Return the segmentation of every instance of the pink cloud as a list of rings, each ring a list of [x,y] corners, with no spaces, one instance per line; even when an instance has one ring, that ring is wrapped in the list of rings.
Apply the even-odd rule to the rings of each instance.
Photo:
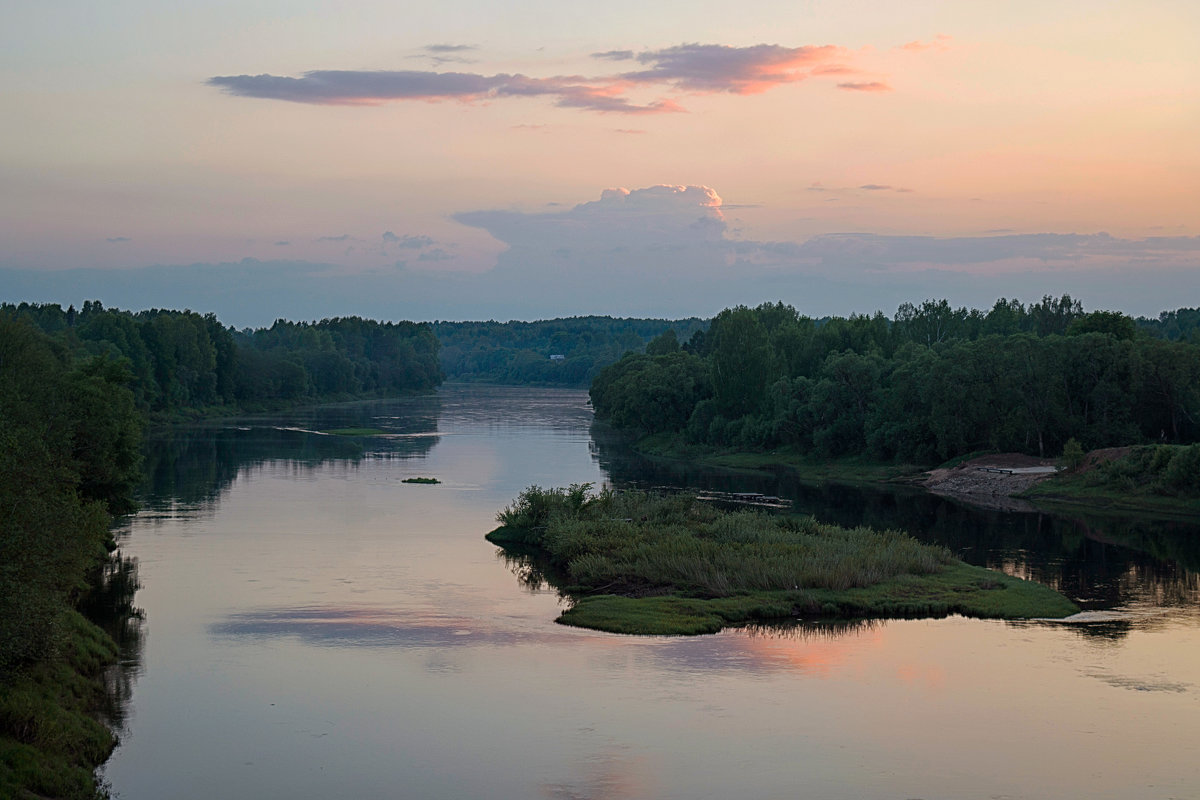
[[[662,97],[645,102],[634,102],[626,94],[634,89],[653,89],[694,94],[757,94],[813,76],[855,75],[859,71],[845,63],[850,54],[845,48],[832,45],[788,47],[768,43],[743,47],[694,43],[638,53],[620,49],[592,54],[602,61],[634,61],[646,68],[610,75],[533,77],[520,74],[485,74],[412,70],[383,71],[315,70],[293,77],[266,74],[211,77],[206,83],[233,95],[323,105],[371,105],[412,100],[476,102],[515,97],[548,97],[559,107],[632,115],[675,113],[686,110],[676,100]],[[838,88],[865,91],[885,91],[891,88],[880,82],[838,83]]]
[[[651,67],[647,70],[625,73],[620,77],[639,83],[665,83],[678,89],[703,93],[725,92],[744,95],[761,93],[777,86],[802,80],[808,76],[810,70],[847,53],[843,48],[830,45],[789,48],[763,44],[746,47],[735,47],[720,45],[685,44],[674,47],[640,53],[634,59]]]
[[[830,75],[844,75],[859,74],[862,72],[855,68],[847,66],[843,64],[830,64],[832,65],[820,66],[813,69],[810,74],[819,76]]]
[[[949,49],[949,43],[953,38],[948,35],[939,33],[930,42],[923,42],[916,40],[897,46],[898,49],[910,52],[919,52],[930,50],[944,51]]]

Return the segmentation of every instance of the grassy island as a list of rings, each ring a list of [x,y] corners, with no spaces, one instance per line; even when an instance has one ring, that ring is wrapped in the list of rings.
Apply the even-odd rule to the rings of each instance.
[[[502,525],[486,537],[520,558],[575,602],[557,621],[569,625],[629,634],[701,634],[752,621],[806,617],[935,617],[954,613],[991,618],[1065,617],[1079,610],[1071,601],[1051,589],[958,561],[945,548],[922,544],[901,532],[824,525],[811,518],[745,511],[725,512],[686,494],[658,495],[593,491],[585,484],[563,489],[528,488],[496,517]]]
[[[402,480],[402,483],[410,484],[431,485],[441,484],[441,482],[438,478],[432,477],[410,477]]]

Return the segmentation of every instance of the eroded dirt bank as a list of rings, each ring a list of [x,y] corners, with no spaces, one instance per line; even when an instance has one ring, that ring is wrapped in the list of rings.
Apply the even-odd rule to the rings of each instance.
[[[1021,510],[1030,504],[1012,497],[1055,474],[1058,468],[1053,459],[1039,459],[1028,455],[1010,453],[988,455],[964,462],[952,468],[932,470],[922,484],[931,492],[959,498],[977,505],[1009,510]]]

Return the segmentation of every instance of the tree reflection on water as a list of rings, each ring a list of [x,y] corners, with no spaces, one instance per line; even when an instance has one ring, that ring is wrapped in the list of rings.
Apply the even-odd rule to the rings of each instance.
[[[104,722],[119,733],[124,732],[134,682],[141,672],[145,638],[143,611],[134,605],[134,597],[139,587],[137,559],[125,557],[117,549],[98,568],[92,580],[92,586],[80,604],[80,611],[109,634],[120,647],[119,660],[105,671],[106,703],[100,712]]]

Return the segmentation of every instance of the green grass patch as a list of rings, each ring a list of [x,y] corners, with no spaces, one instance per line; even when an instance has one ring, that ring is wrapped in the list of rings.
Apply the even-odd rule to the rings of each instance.
[[[1080,471],[1062,472],[1031,487],[1022,496],[1037,500],[1073,504],[1086,504],[1092,508],[1152,512],[1175,516],[1195,517],[1200,514],[1200,443],[1188,446],[1152,445],[1133,447],[1127,455]]]
[[[658,496],[641,493],[592,492],[587,484],[563,489],[529,488],[497,515],[501,526],[486,537],[511,553],[535,553],[538,570],[575,602],[558,620],[566,624],[622,633],[661,634],[708,634],[731,624],[802,617],[898,617],[964,615],[1003,618],[1064,617],[1078,610],[1069,600],[1050,589],[957,561],[945,548],[922,544],[902,532],[824,525],[811,518],[745,511],[725,512],[685,495]]]
[[[95,717],[106,701],[103,671],[118,658],[117,646],[108,635],[73,610],[66,615],[67,634],[59,655],[11,672],[0,680],[0,797],[27,800],[50,797],[71,800],[95,800],[108,796],[95,780],[94,770],[108,757],[116,743],[115,735]]]
[[[432,477],[410,477],[402,480],[402,483],[412,484],[431,485],[440,484],[441,482],[438,478]]]
[[[321,431],[321,433],[340,436],[358,437],[382,435],[388,432],[381,429],[368,427],[350,427],[346,428],[340,428]]]

